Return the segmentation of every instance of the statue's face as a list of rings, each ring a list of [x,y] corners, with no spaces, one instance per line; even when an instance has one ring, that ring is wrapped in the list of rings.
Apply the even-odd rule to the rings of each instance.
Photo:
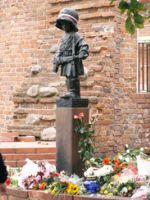
[[[62,29],[63,30],[68,33],[72,31],[72,26],[70,22],[64,20],[63,19],[61,23]]]

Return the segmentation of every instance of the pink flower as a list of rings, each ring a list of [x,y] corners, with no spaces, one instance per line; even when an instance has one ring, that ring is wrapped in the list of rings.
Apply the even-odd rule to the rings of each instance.
[[[135,164],[136,163],[130,162],[128,166],[128,170],[129,168],[136,176],[138,174],[138,170]]]
[[[84,117],[84,113],[82,112],[80,113],[79,114],[80,119],[81,118]]]

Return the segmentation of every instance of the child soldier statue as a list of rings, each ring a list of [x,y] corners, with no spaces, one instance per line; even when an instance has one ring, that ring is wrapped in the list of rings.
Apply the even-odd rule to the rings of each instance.
[[[71,8],[65,8],[60,11],[60,12],[56,21],[56,27],[64,31],[65,33],[61,40],[61,43],[57,52],[54,58],[53,64],[53,72],[57,72],[60,66],[61,70],[61,76],[66,76],[66,83],[68,91],[68,93],[62,97],[65,98],[80,98],[80,84],[79,77],[80,75],[84,75],[84,69],[83,65],[82,60],[87,58],[89,54],[88,51],[88,46],[78,32],[77,23],[79,19],[78,13],[73,9]]]

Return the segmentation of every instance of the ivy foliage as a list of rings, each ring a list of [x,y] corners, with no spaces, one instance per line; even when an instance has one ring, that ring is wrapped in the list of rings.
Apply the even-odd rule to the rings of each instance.
[[[129,32],[130,34],[134,34],[137,27],[138,28],[143,28],[146,19],[150,18],[150,11],[148,10],[147,9],[145,4],[140,2],[137,0],[120,0],[118,7],[120,10],[121,14],[126,14],[127,16],[125,23],[125,27],[128,33]],[[111,4],[115,2],[117,0],[111,0]]]
[[[92,126],[92,124],[88,124],[84,123],[84,117],[83,113],[81,113],[77,116],[76,114],[75,116],[75,120],[76,124],[75,131],[78,135],[79,137],[78,148],[78,152],[80,156],[81,159],[85,165],[86,169],[88,166],[89,161],[94,155],[94,144],[93,146],[94,139],[93,137],[95,133],[95,131]]]

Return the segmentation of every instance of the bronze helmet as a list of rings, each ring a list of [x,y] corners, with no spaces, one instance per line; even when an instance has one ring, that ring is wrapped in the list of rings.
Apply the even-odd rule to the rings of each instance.
[[[77,23],[79,19],[78,13],[76,12],[77,11],[71,8],[65,8],[61,10],[56,21],[56,27],[62,30],[62,21],[66,21],[70,23],[76,32],[77,30],[78,32]]]

